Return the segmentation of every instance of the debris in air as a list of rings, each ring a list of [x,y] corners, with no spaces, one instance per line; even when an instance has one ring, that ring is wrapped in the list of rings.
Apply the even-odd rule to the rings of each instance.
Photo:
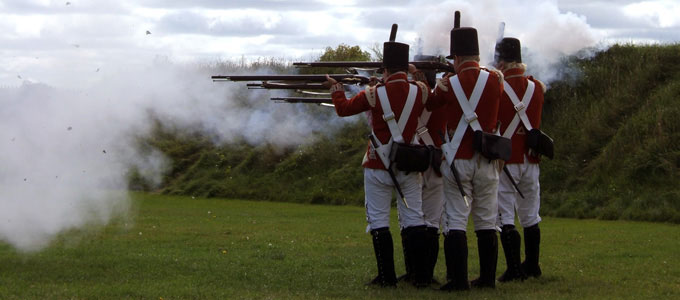
[[[147,30],[146,33],[146,35],[150,35],[151,33],[151,32]]]

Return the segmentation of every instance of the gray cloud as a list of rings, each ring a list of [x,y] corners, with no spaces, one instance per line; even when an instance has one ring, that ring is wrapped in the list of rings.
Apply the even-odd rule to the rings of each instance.
[[[680,25],[675,27],[661,28],[628,28],[608,31],[608,36],[610,39],[614,39],[621,42],[625,42],[627,41],[634,42],[637,40],[657,41],[665,43],[676,43],[678,40],[678,32],[680,32]]]
[[[1,0],[0,7],[3,11],[21,15],[28,14],[42,14],[47,15],[70,14],[125,14],[129,13],[129,9],[122,5],[122,1],[104,1],[80,2],[72,1],[74,2],[66,6],[66,1],[51,1],[47,3],[31,0]]]
[[[622,28],[645,27],[650,27],[649,23],[637,18],[632,18],[624,14],[624,13],[620,6],[613,6],[611,3],[605,2],[573,1],[569,2],[580,2],[566,5],[560,5],[560,10],[567,12],[571,12],[585,16],[588,24],[595,28]],[[620,1],[625,3],[636,2],[634,1]]]
[[[643,2],[639,0],[601,1],[569,0],[571,1],[559,1],[559,7],[561,11],[576,13],[585,17],[589,25],[598,30],[605,33],[605,39],[616,42],[623,41],[651,40],[668,43],[678,41],[678,27],[660,28],[657,23],[658,20],[641,16],[632,16],[624,13],[623,8],[625,5]]]
[[[227,16],[227,18],[220,19],[210,18],[194,12],[188,11],[180,11],[171,13],[161,18],[155,28],[167,34],[184,33],[223,36],[242,37],[264,35],[296,35],[305,33],[305,29],[302,24],[289,18],[281,18],[281,20],[270,25],[266,24],[272,20],[257,18],[249,15]]]
[[[377,29],[383,29],[389,31],[392,24],[396,23],[402,28],[413,28],[417,22],[417,20],[413,18],[410,11],[388,8],[383,8],[377,9],[363,11],[359,14],[359,18],[366,27]],[[386,40],[389,36],[389,32],[386,38]]]
[[[136,2],[146,7],[161,8],[186,9],[191,8],[224,9],[254,9],[265,10],[288,11],[298,11],[321,10],[328,8],[330,6],[320,1],[290,0],[261,0],[239,1],[207,0],[181,1],[183,0],[144,0]]]

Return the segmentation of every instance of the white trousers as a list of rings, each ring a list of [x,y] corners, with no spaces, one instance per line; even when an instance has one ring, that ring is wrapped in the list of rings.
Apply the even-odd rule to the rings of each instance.
[[[497,160],[490,161],[476,152],[472,159],[467,160],[461,159],[454,160],[463,188],[470,200],[469,207],[465,203],[451,170],[445,160],[440,167],[444,178],[444,194],[445,198],[444,213],[444,231],[457,230],[466,231],[469,216],[472,216],[475,231],[481,230],[496,229],[496,224],[498,213],[498,204],[497,200],[499,173]]]
[[[520,224],[523,228],[533,226],[541,221],[539,214],[540,205],[539,164],[534,163],[530,163],[525,159],[524,164],[506,164],[506,166],[524,197],[523,199],[515,189],[508,177],[504,172],[500,176],[498,194],[498,198],[499,214],[498,219],[499,225],[515,225],[515,211],[517,214]]]
[[[410,172],[407,176],[405,172],[395,170],[395,174],[398,182],[403,192],[409,207],[405,206],[395,188],[387,170],[364,168],[365,205],[368,225],[367,231],[384,227],[389,227],[390,219],[390,212],[393,190],[397,196],[397,206],[400,225],[401,229],[409,227],[425,225],[422,207],[421,175],[417,172]]]
[[[429,168],[427,171],[423,172],[422,199],[422,208],[426,224],[429,227],[440,228],[440,223],[442,215],[444,203],[443,182],[443,177],[437,176],[433,168]]]

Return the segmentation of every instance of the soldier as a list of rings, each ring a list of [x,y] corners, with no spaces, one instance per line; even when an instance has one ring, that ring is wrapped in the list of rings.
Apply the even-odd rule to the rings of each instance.
[[[418,140],[421,144],[430,146],[433,153],[431,167],[426,170],[423,174],[422,189],[422,208],[427,226],[426,232],[427,250],[427,272],[429,277],[432,278],[432,282],[437,282],[434,278],[434,270],[438,258],[439,246],[439,230],[444,200],[442,175],[439,168],[440,168],[442,156],[440,146],[443,142],[437,132],[443,132],[446,123],[445,110],[438,109],[432,112],[424,110],[419,118],[418,128],[416,131]],[[436,71],[427,71],[423,72],[415,69],[408,69],[415,80],[428,83],[428,87],[434,87],[436,82]],[[405,251],[408,237],[402,232],[402,245],[404,249],[404,259],[406,267],[406,274],[398,278],[409,281],[412,276],[413,265],[407,251]],[[438,60],[437,56],[415,55],[414,61],[423,61]]]
[[[493,136],[489,134],[496,131],[499,100],[502,92],[502,75],[479,67],[479,52],[476,28],[462,27],[451,30],[451,54],[447,59],[454,59],[455,75],[449,75],[438,81],[437,86],[426,106],[429,111],[445,105],[448,119],[446,141],[442,146],[446,161],[441,164],[441,171],[444,177],[444,190],[445,200],[443,220],[444,242],[448,283],[441,287],[442,290],[466,290],[472,287],[495,287],[495,279],[498,245],[496,233],[497,203],[497,193],[499,165],[497,158],[483,145],[491,142]],[[467,266],[468,251],[466,233],[468,218],[471,214],[478,243],[480,270],[480,277],[468,283]],[[467,194],[471,196],[469,203]]]
[[[504,93],[500,103],[499,118],[501,122],[501,131],[505,137],[512,139],[512,157],[505,162],[504,174],[500,177],[498,193],[499,209],[499,223],[502,227],[501,240],[508,268],[498,280],[502,282],[525,279],[527,275],[537,277],[542,274],[538,263],[539,255],[540,232],[538,223],[542,220],[539,214],[540,201],[539,174],[539,155],[527,146],[527,137],[530,130],[539,128],[542,114],[543,97],[546,87],[541,81],[525,75],[526,65],[522,63],[520,41],[515,38],[504,38],[496,46],[496,68],[504,72]],[[515,209],[521,225],[524,229],[526,261],[520,265],[521,236],[515,227]],[[511,179],[513,180],[523,197],[519,197]]]
[[[413,281],[416,286],[422,287],[429,284],[425,267],[426,252],[425,241],[426,224],[423,216],[420,179],[420,172],[407,172],[395,169],[388,154],[395,143],[407,144],[414,139],[418,125],[418,118],[423,110],[429,94],[428,86],[420,82],[408,83],[407,77],[409,45],[391,41],[384,43],[383,62],[383,84],[369,87],[347,101],[342,85],[329,77],[324,84],[329,87],[338,116],[349,116],[368,111],[369,120],[372,130],[372,140],[363,161],[364,173],[365,202],[368,225],[372,238],[378,269],[378,276],[370,283],[382,286],[395,286],[397,281],[395,273],[393,254],[393,242],[389,227],[392,192],[395,188],[405,197],[397,201],[400,226],[407,240],[406,250],[415,267]]]

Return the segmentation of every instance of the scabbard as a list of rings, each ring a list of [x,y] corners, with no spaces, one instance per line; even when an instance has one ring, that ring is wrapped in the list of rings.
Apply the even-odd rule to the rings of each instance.
[[[514,187],[515,189],[524,200],[524,196],[523,194],[520,190],[517,184],[514,180],[509,171],[506,165],[504,165],[503,170],[506,175],[509,179],[511,183]]]
[[[454,178],[461,194],[464,200],[467,207],[469,207],[469,202],[468,197],[466,193],[463,188],[462,183],[460,179],[460,176],[455,166],[455,159],[450,166],[450,168],[454,176]]]
[[[406,207],[409,208],[409,206],[407,202],[399,184],[393,171],[390,167],[389,165],[385,166],[385,167],[398,193]],[[375,150],[377,155],[380,156],[378,152],[378,144],[373,135],[374,134],[369,134],[369,137],[372,145]]]
[[[462,183],[460,179],[460,176],[455,166],[455,157],[452,161],[451,165],[449,166],[454,176],[454,178],[467,207],[469,207],[469,202],[468,197],[466,193],[463,188]],[[445,141],[444,132],[443,134],[440,130],[439,134],[442,141],[443,142]]]

